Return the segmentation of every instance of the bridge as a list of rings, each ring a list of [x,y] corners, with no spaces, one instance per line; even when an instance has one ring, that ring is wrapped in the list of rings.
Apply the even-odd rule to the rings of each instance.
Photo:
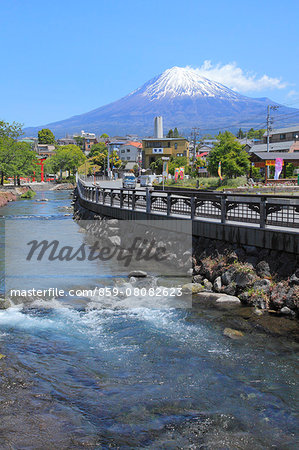
[[[189,193],[176,191],[167,192],[155,191],[148,189],[135,189],[131,190],[111,187],[106,188],[94,185],[77,177],[77,187],[78,199],[80,206],[96,214],[124,220],[175,220],[179,231],[179,219],[192,220],[192,235],[230,242],[236,244],[252,246],[299,254],[299,196],[266,195],[226,194],[219,192],[193,192]]]

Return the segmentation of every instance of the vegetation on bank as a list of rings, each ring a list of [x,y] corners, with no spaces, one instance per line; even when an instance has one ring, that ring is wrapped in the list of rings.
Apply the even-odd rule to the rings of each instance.
[[[4,121],[0,121],[0,169],[1,185],[3,185],[5,178],[11,177],[14,179],[14,183],[20,185],[20,177],[30,177],[39,172],[39,168],[37,165],[37,156],[28,143],[18,141],[18,139],[22,134],[22,125],[18,123],[14,122],[11,124]]]
[[[20,198],[23,199],[32,199],[36,196],[36,192],[32,191],[34,190],[28,189],[25,193],[21,194]]]

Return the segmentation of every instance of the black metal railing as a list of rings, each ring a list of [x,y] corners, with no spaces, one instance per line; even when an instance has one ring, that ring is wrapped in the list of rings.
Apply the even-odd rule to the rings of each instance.
[[[233,222],[256,224],[262,229],[269,225],[277,227],[299,228],[299,197],[263,195],[231,194],[200,192],[188,194],[177,191],[169,192],[161,192],[137,189],[105,188],[85,184],[83,180],[77,179],[77,185],[80,197],[90,202],[125,209],[145,211],[149,213],[171,216],[183,216],[192,219],[211,219],[222,223]]]

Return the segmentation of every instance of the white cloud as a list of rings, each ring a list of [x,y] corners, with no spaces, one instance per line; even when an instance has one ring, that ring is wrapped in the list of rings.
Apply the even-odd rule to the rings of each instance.
[[[288,98],[292,98],[298,96],[299,96],[299,92],[295,90],[292,90],[288,92],[287,96]]]
[[[260,91],[266,89],[284,89],[288,84],[280,79],[270,77],[266,74],[260,77],[255,74],[245,72],[234,62],[222,65],[220,64],[213,65],[210,60],[206,60],[201,67],[195,69],[200,75],[222,84],[236,91],[243,93],[247,92]]]

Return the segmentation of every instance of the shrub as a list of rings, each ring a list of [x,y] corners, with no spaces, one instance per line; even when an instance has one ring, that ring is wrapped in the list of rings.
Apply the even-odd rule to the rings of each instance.
[[[36,192],[35,192],[30,189],[28,190],[24,193],[22,194],[20,198],[23,199],[32,199],[36,196]]]

